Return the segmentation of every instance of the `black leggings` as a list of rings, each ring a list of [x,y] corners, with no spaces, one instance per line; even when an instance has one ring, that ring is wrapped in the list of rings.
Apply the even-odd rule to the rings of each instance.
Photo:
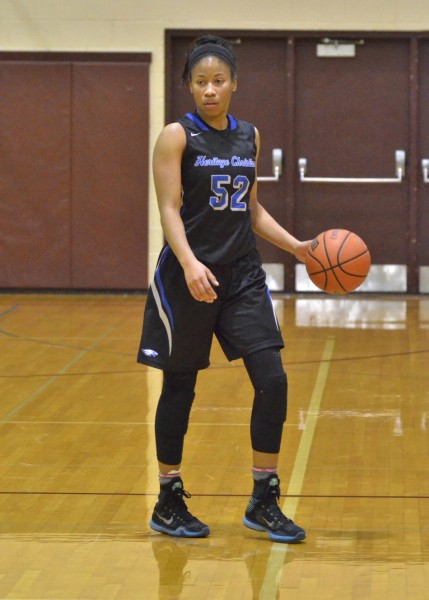
[[[286,417],[287,399],[287,379],[283,367],[279,350],[271,347],[253,353],[243,358],[244,363],[255,391],[250,428],[252,448],[257,451],[267,453],[279,453],[283,426]],[[179,465],[182,459],[184,440],[188,427],[190,413],[195,394],[195,388],[198,371],[184,373],[172,372],[164,372],[163,385],[156,413],[155,426],[157,457],[160,462],[169,465]]]
[[[184,437],[187,432],[190,412],[195,395],[195,388],[197,376],[197,371],[187,373],[171,372],[164,371],[162,392],[158,403],[155,420],[155,431],[157,454],[158,461],[170,465],[176,465],[181,463],[184,443]]]

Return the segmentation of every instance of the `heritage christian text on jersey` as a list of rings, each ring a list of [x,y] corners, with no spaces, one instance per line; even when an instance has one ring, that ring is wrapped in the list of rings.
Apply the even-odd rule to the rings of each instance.
[[[243,167],[248,167],[255,168],[255,162],[252,158],[242,159],[237,156],[233,156],[231,160],[227,159],[221,159],[217,157],[209,158],[205,155],[203,155],[198,156],[194,166],[198,167],[217,166],[223,168],[230,165],[234,166]]]

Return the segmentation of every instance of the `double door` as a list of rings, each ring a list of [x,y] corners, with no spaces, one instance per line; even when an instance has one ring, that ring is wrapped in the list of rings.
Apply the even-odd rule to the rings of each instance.
[[[261,133],[262,145],[259,166],[259,199],[280,223],[300,239],[310,239],[325,229],[343,228],[353,230],[366,241],[372,256],[371,273],[360,291],[389,292],[429,292],[429,116],[426,108],[429,101],[429,38],[419,34],[353,34],[347,36],[308,34],[237,32],[222,32],[233,43],[239,63],[238,89],[231,107],[232,114],[255,123]],[[272,289],[287,291],[315,291],[305,272],[305,268],[283,252],[261,241],[260,248]],[[167,117],[169,121],[191,108],[189,92],[174,79],[193,36],[171,31],[167,39],[167,61],[171,66],[167,78]],[[283,151],[282,176],[271,179],[273,149]]]
[[[148,173],[149,78],[150,54],[0,53],[0,288],[39,289],[140,289],[147,287]]]

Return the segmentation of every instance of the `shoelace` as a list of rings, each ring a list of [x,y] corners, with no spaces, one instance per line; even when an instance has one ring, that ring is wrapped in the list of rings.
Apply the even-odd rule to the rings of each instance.
[[[186,504],[182,497],[189,499],[192,495],[182,488],[179,488],[173,491],[171,500],[169,504],[172,508],[177,516],[185,521],[189,522],[196,519],[189,511]]]
[[[183,496],[187,498],[187,499],[191,498],[191,494],[182,488],[177,488],[172,492],[174,496],[176,496],[179,498],[177,499],[183,500]]]
[[[271,504],[266,506],[267,511],[271,514],[274,519],[283,524],[289,524],[293,522],[293,521],[283,514],[280,508],[277,504]]]

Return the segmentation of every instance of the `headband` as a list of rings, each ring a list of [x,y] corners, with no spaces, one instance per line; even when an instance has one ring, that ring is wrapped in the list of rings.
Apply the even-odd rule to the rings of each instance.
[[[235,70],[235,59],[231,52],[226,48],[218,44],[212,43],[208,43],[206,44],[200,45],[193,49],[189,56],[189,65],[195,64],[201,57],[209,55],[214,55],[222,59],[228,63]]]

